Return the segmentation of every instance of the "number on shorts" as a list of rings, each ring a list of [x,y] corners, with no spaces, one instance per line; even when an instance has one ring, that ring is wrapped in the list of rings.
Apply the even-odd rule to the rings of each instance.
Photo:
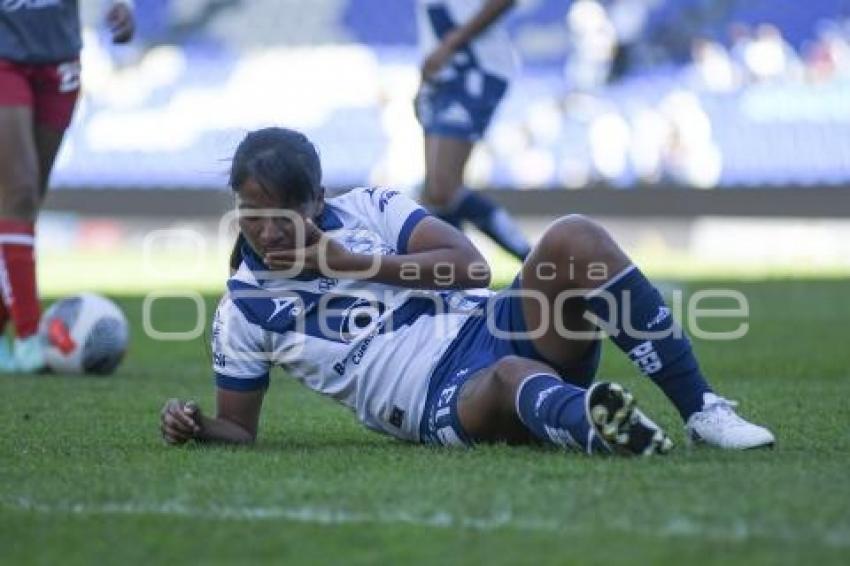
[[[78,90],[80,86],[80,80],[81,66],[79,61],[72,61],[59,64],[57,67],[57,73],[59,77],[59,92],[63,93],[72,92]]]

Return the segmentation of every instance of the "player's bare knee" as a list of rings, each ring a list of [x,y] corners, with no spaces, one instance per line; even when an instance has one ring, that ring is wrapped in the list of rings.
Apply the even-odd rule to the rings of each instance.
[[[563,217],[554,223],[549,230],[554,232],[553,236],[576,254],[582,254],[607,244],[611,241],[611,237],[605,228],[598,223],[586,216],[578,214],[574,214]]]
[[[553,371],[549,367],[532,359],[510,355],[502,358],[496,362],[493,368],[492,378],[496,387],[509,398],[512,404],[517,390],[524,379],[528,376],[534,373],[547,373]]]
[[[572,279],[584,280],[582,275],[591,264],[598,262],[608,263],[613,259],[621,257],[623,254],[607,230],[598,223],[583,215],[575,214],[563,217],[549,227],[541,240],[541,245],[547,246],[558,265],[571,268],[561,270],[561,274]]]
[[[461,393],[461,400],[469,398],[475,411],[465,412],[467,422],[471,419],[485,428],[513,414],[516,394],[517,389],[525,377],[534,372],[529,364],[530,360],[516,356],[507,356],[497,361],[478,378],[474,378],[466,383]]]

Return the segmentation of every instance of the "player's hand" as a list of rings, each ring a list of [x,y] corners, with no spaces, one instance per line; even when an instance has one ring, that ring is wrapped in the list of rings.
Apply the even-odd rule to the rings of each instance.
[[[106,21],[112,35],[112,43],[121,44],[129,42],[133,37],[135,30],[135,20],[133,11],[128,4],[121,2],[117,2],[112,4],[106,15]]]
[[[463,36],[459,30],[455,29],[447,34],[440,43],[425,59],[421,67],[421,77],[423,82],[430,82],[435,76],[450,60],[454,54],[464,43]]]
[[[455,51],[445,43],[442,43],[425,58],[421,67],[421,77],[423,82],[428,82],[432,80],[442,68],[446,65]]]
[[[161,411],[161,434],[166,443],[173,445],[183,444],[196,437],[201,431],[201,411],[194,401],[185,402],[178,399],[169,399]]]
[[[328,236],[309,219],[304,223],[307,246],[299,249],[275,251],[270,251],[265,254],[264,261],[270,270],[287,270],[300,267],[302,271],[318,273],[331,277],[336,273],[347,271],[350,267],[351,253],[341,244]]]

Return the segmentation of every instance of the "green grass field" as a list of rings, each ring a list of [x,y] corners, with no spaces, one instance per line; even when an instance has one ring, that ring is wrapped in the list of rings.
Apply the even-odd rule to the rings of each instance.
[[[268,559],[277,563],[400,564],[704,564],[848,563],[850,555],[850,404],[850,351],[846,331],[850,315],[848,280],[780,280],[728,284],[748,295],[751,308],[750,332],[735,342],[695,342],[706,371],[720,392],[741,402],[741,413],[772,427],[780,442],[774,450],[746,453],[686,449],[679,419],[657,391],[613,349],[607,349],[600,376],[621,380],[634,390],[644,407],[670,430],[678,446],[671,456],[649,460],[591,458],[549,450],[496,446],[461,452],[406,445],[361,429],[350,412],[275,375],[266,402],[260,441],[253,449],[192,446],[178,449],[164,447],[158,435],[158,411],[166,397],[196,398],[209,410],[213,392],[204,338],[188,342],[155,342],[141,333],[141,297],[119,299],[134,326],[132,348],[122,368],[112,377],[8,376],[0,379],[0,563],[245,563]],[[157,329],[186,330],[189,302],[159,303],[153,314]],[[707,283],[690,282],[690,293]]]

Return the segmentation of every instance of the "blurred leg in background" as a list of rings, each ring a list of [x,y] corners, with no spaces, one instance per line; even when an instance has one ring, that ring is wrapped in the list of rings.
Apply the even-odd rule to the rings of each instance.
[[[35,246],[35,224],[41,204],[46,194],[49,176],[65,130],[70,121],[79,88],[79,63],[75,61],[54,65],[26,65],[0,60],[0,175],[0,283],[3,305],[0,309],[0,329],[4,331],[9,318],[13,322],[16,338],[12,349],[5,337],[0,344],[0,371],[32,372],[40,370],[44,364],[44,349],[37,332],[41,312],[36,277]]]
[[[506,94],[510,76],[515,72],[513,51],[501,20],[514,3],[506,0],[487,0],[480,3],[478,11],[471,13],[455,13],[450,3],[430,2],[418,12],[420,20],[420,43],[425,56],[421,70],[423,80],[415,101],[416,115],[424,131],[426,174],[421,200],[437,215],[460,230],[467,220],[511,254],[521,260],[529,254],[530,246],[506,210],[488,198],[464,187],[464,172],[475,143],[482,138],[498,105]]]
[[[464,221],[470,222],[478,229],[519,260],[525,259],[530,250],[529,244],[506,210],[488,198],[467,188],[463,184],[464,170],[473,148],[473,143],[467,140],[437,135],[426,135],[425,141],[426,155],[426,178],[422,194],[423,203],[431,209],[437,216],[461,230]]]

